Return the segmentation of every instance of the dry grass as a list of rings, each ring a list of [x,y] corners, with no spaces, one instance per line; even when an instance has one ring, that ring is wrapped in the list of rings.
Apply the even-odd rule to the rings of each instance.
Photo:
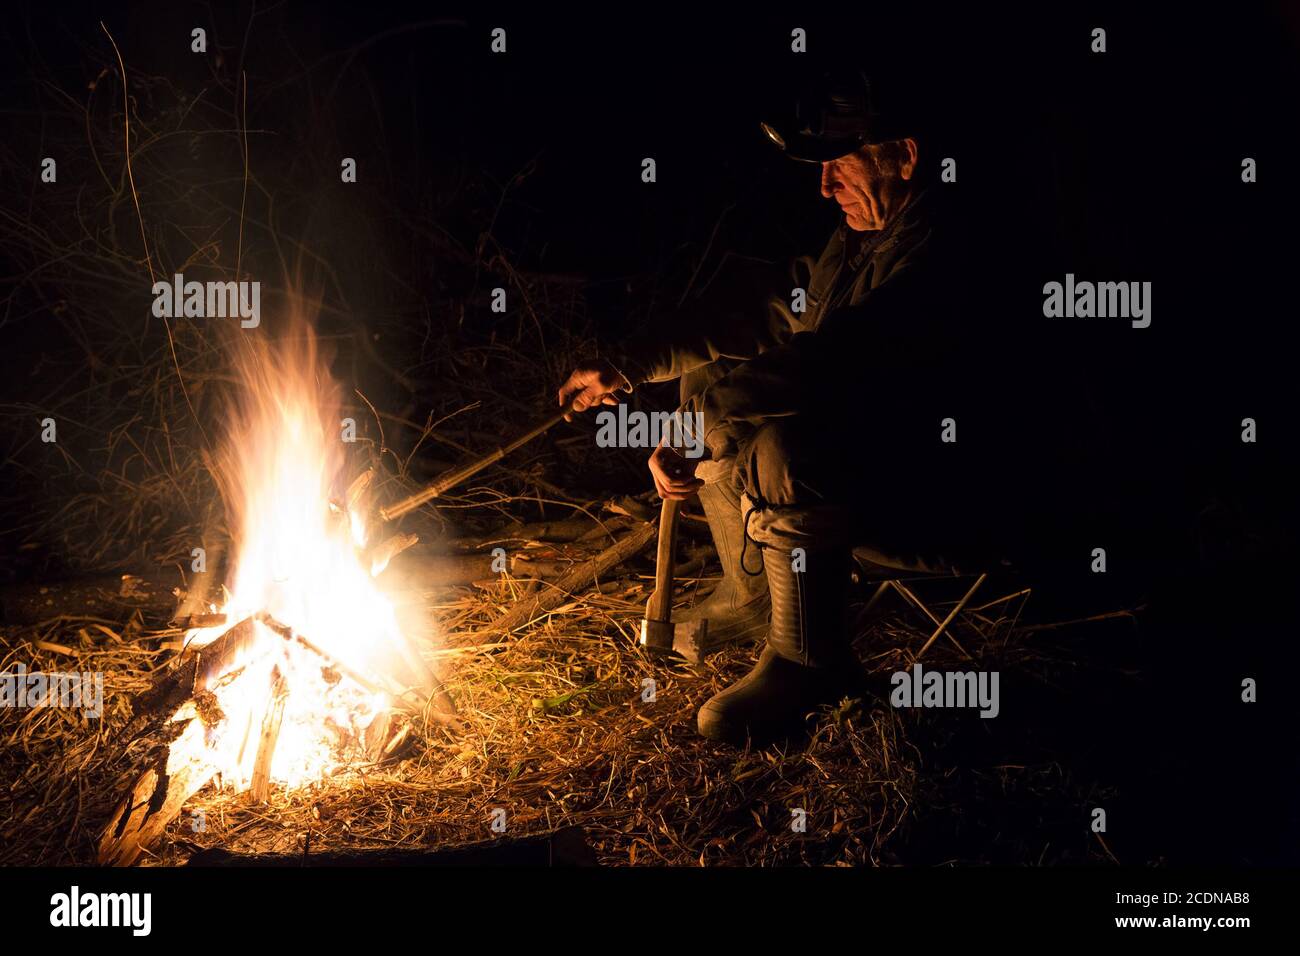
[[[749,653],[739,649],[699,667],[669,667],[647,660],[630,640],[644,588],[638,582],[585,602],[505,646],[485,652],[443,653],[441,665],[467,728],[456,740],[429,728],[416,755],[382,771],[348,773],[320,785],[277,796],[264,808],[211,786],[186,808],[205,812],[208,832],[193,833],[184,814],[157,855],[162,863],[184,859],[188,843],[246,850],[293,851],[309,838],[314,847],[424,846],[486,838],[491,810],[505,808],[513,832],[527,832],[575,822],[586,826],[605,860],[679,863],[802,859],[808,848],[786,825],[790,807],[804,807],[841,839],[844,860],[872,859],[876,844],[901,822],[912,786],[912,759],[900,748],[898,719],[888,712],[846,714],[826,725],[805,753],[737,754],[706,745],[693,735],[694,709],[743,667]],[[148,648],[174,633],[118,632],[90,622],[54,622],[11,644],[11,653],[34,669],[104,671],[108,712],[100,722],[57,709],[6,712],[3,719],[10,790],[3,863],[85,862],[97,829],[132,777],[115,772],[120,756],[108,739],[126,720],[129,697],[149,684],[150,671],[165,655]],[[507,598],[466,594],[443,607],[444,627],[453,633]],[[642,678],[657,683],[656,701],[642,702]],[[36,642],[62,645],[74,653],[44,651]]]
[[[431,724],[421,725],[414,751],[394,766],[355,769],[289,793],[277,788],[266,806],[211,783],[191,801],[142,863],[175,865],[203,846],[250,852],[434,847],[491,838],[491,813],[504,808],[511,835],[580,824],[604,863],[656,865],[887,864],[907,859],[906,837],[920,799],[941,806],[952,767],[921,751],[925,719],[869,700],[849,701],[822,714],[806,745],[741,751],[708,743],[693,733],[698,705],[749,667],[753,648],[734,648],[697,666],[647,659],[632,638],[650,584],[647,565],[576,598],[513,638],[488,648],[458,648],[457,635],[473,632],[517,598],[525,583],[509,579],[481,588],[431,588],[422,595],[445,635],[444,646],[426,649],[456,700],[466,728],[456,737]],[[7,790],[0,864],[90,863],[97,832],[138,771],[109,740],[127,719],[129,698],[149,684],[150,672],[166,658],[156,647],[178,633],[63,619],[8,635],[9,657],[48,670],[102,670],[106,676],[107,714],[97,722],[61,710],[9,711],[0,716]],[[1009,614],[963,622],[961,644],[986,666],[1032,668],[1043,652],[1011,632],[1018,602],[1010,602]],[[871,621],[859,635],[858,652],[877,676],[908,667],[924,636],[907,615],[897,611]],[[1022,787],[1049,805],[1070,790],[1059,768],[1022,766],[989,771],[988,790],[1006,798]],[[931,666],[963,667],[961,655],[944,640],[926,658]],[[807,833],[793,832],[791,810],[807,811]],[[655,680],[655,701],[642,700],[645,678]],[[205,829],[193,829],[200,811]]]

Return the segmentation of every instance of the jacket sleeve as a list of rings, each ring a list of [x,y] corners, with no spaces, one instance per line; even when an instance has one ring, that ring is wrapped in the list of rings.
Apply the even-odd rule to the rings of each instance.
[[[823,354],[814,332],[800,332],[782,345],[732,370],[704,392],[702,406],[705,433],[704,440],[714,461],[734,457],[740,441],[754,428],[768,420],[806,413],[815,399],[810,387],[822,363]]]
[[[943,354],[957,351],[925,318],[927,311],[919,270],[910,267],[897,271],[887,283],[869,293],[860,304],[839,308],[828,314],[817,331],[795,334],[786,343],[736,368],[708,388],[703,397],[705,440],[714,459],[731,458],[746,435],[768,420],[798,415],[827,415],[831,405],[839,415],[846,406],[867,409],[917,401],[924,393],[936,390],[932,378]]]
[[[605,343],[600,354],[618,369],[632,386],[671,380],[720,358],[751,359],[786,342],[801,325],[790,307],[793,289],[807,287],[813,264],[806,256],[788,264],[761,263],[753,260],[734,261],[705,291],[674,312],[659,316],[621,343]]]

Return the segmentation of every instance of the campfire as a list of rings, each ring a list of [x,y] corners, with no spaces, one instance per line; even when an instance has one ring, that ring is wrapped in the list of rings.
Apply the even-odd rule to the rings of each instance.
[[[406,716],[424,712],[432,693],[436,718],[450,722],[453,712],[435,677],[423,665],[379,578],[395,555],[416,541],[414,534],[377,539],[371,513],[373,469],[349,481],[339,387],[329,374],[309,321],[295,314],[288,333],[272,343],[251,331],[238,336],[235,351],[236,386],[215,468],[233,538],[232,560],[218,599],[187,620],[182,652],[175,664],[138,703],[128,735],[157,734],[165,754],[141,778],[103,835],[100,860],[128,864],[178,811],[185,800],[215,778],[222,787],[264,802],[273,785],[291,788],[312,784],[346,768],[380,761],[397,750],[411,729]]]

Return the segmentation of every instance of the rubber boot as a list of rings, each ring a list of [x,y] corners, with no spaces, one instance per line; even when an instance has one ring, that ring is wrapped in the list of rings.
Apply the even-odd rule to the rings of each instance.
[[[793,735],[806,728],[803,719],[821,705],[837,703],[843,696],[857,696],[865,690],[865,674],[850,647],[847,611],[851,556],[848,548],[807,552],[805,570],[794,571],[789,555],[767,548],[765,558],[773,614],[765,648],[750,674],[706,702],[697,717],[698,730],[704,737],[741,746],[748,742],[758,746]]]
[[[699,495],[722,568],[723,577],[712,593],[693,607],[674,612],[674,622],[707,619],[710,641],[732,642],[761,637],[768,627],[771,604],[760,548],[751,541],[746,549],[740,502],[723,482],[705,485]],[[747,573],[742,566],[742,553],[749,570],[758,574]]]

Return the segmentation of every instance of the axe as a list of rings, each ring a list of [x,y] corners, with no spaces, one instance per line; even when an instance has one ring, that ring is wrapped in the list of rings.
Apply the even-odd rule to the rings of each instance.
[[[663,654],[674,652],[697,664],[708,651],[707,636],[707,620],[697,620],[675,624],[671,620],[673,594],[676,535],[680,501],[664,499],[661,506],[657,548],[655,588],[647,603],[645,615],[641,623],[640,642],[650,652]]]

